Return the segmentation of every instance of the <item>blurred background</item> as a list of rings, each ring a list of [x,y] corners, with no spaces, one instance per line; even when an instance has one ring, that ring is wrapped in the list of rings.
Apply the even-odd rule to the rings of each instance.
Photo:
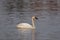
[[[0,40],[22,40],[20,36],[19,32],[16,27],[17,24],[24,22],[31,24],[31,17],[34,15],[38,17],[39,19],[35,22],[36,30],[36,34],[35,32],[36,38],[34,39],[39,40],[60,40],[60,0],[0,0]]]

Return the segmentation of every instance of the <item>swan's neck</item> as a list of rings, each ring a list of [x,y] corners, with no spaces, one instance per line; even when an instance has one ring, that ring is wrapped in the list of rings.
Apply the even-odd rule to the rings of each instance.
[[[32,18],[32,27],[35,27],[35,19]]]

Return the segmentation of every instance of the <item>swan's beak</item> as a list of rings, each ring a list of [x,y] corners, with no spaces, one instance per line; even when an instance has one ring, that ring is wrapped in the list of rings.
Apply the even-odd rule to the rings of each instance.
[[[35,19],[38,19],[36,16]]]

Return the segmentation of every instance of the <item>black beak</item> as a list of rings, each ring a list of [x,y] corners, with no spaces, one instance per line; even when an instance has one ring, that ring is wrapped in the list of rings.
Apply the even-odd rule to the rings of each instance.
[[[38,19],[36,16],[35,19]]]

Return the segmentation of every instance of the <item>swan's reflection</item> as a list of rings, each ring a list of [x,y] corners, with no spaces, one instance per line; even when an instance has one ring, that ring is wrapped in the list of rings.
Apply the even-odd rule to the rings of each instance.
[[[21,40],[32,40],[32,36],[31,38],[32,34],[31,36],[32,30],[30,29],[18,29],[19,35]]]

